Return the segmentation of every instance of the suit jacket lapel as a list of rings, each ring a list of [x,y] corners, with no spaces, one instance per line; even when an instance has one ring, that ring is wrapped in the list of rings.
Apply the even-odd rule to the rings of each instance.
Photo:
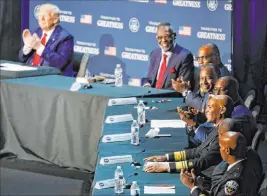
[[[160,51],[158,55],[156,55],[155,65],[153,70],[155,78],[154,76],[154,78],[152,82],[153,85],[157,80],[158,70],[159,69],[162,56],[161,51]]]
[[[217,127],[213,127],[211,132],[207,138],[204,142],[204,143],[201,144],[201,149],[204,149],[206,146],[210,145],[211,141],[215,139],[217,136],[218,138],[218,132]]]
[[[174,68],[176,64],[175,62],[177,62],[176,59],[180,51],[178,51],[179,47],[178,48],[178,44],[176,44],[174,49],[173,50],[172,54],[168,62],[167,67],[165,72],[163,81],[162,85],[163,87],[167,78],[170,74],[171,67],[172,68]]]
[[[60,35],[61,27],[57,25],[55,28],[55,29],[47,42],[45,46],[46,47],[50,47],[51,43],[52,45],[54,41],[57,40],[58,36]],[[41,66],[44,60],[42,57],[40,65],[41,63]]]

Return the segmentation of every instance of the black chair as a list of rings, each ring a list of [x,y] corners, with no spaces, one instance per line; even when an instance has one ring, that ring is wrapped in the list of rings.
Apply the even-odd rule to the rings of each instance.
[[[257,121],[258,117],[258,116],[260,112],[261,108],[259,105],[255,105],[251,110],[252,114]]]
[[[244,100],[244,103],[246,107],[250,109],[256,97],[256,93],[254,89],[251,89],[251,91],[250,89],[246,95],[243,100]]]
[[[82,53],[74,52],[73,54],[72,61],[73,67],[73,71],[76,72],[78,77],[83,77],[85,76],[85,72],[87,68],[88,62],[89,64],[89,54],[87,53]]]

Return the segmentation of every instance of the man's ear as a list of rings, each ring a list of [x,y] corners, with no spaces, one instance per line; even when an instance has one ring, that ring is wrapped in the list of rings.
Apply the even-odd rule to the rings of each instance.
[[[226,148],[226,153],[229,155],[231,155],[231,149],[230,148]]]

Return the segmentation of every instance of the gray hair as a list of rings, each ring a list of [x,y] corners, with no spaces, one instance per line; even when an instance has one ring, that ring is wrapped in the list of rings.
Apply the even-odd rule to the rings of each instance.
[[[59,7],[53,4],[48,3],[40,5],[36,11],[35,15],[36,14],[37,17],[39,14],[39,12],[41,8],[45,8],[50,12],[48,13],[52,13],[53,17],[54,17],[58,19],[57,24],[60,22],[60,9],[58,8]]]
[[[174,33],[175,33],[173,28],[170,23],[166,22],[162,23],[160,23],[157,27],[158,30],[160,27],[165,27],[165,31],[166,30],[173,34]]]

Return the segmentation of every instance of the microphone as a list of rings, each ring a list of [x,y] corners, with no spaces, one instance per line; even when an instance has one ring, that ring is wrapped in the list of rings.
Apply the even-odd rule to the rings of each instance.
[[[141,99],[146,95],[150,94],[151,92],[151,90],[150,90],[146,92],[141,96],[140,100]],[[143,101],[144,105],[148,105],[149,104],[145,101]]]
[[[132,184],[128,184],[127,182],[129,178],[133,176],[137,176],[138,174],[139,173],[134,173],[132,174],[131,174],[126,178],[125,183],[125,187],[123,188],[128,189],[130,189],[131,185]]]
[[[142,166],[142,164],[138,162],[136,162],[137,155],[139,155],[139,154],[144,152],[147,150],[143,149],[142,151],[138,152],[135,156],[134,160],[131,164],[131,166],[135,166],[138,167]]]

